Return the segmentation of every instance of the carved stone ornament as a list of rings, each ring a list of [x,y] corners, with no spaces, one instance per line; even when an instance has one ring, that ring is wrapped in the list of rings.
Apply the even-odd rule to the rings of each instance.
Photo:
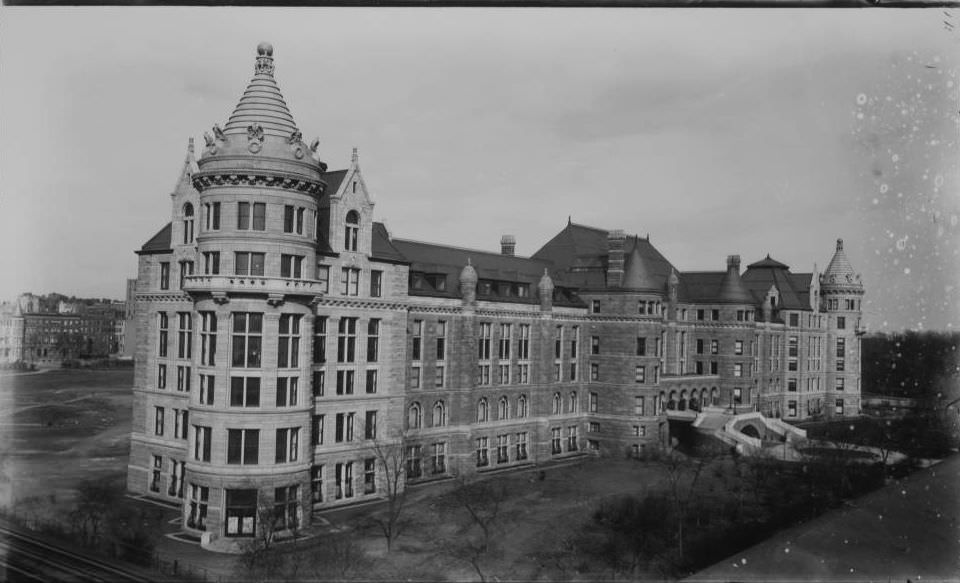
[[[225,304],[229,302],[229,298],[225,292],[219,291],[212,291],[211,294],[213,300],[216,304],[221,305]]]
[[[211,187],[238,185],[261,187],[276,188],[318,195],[322,193],[322,188],[321,184],[304,179],[262,174],[195,174],[192,178],[193,186],[200,192]],[[256,141],[252,144],[260,145]]]
[[[204,131],[204,135],[205,143],[208,148],[213,146],[215,145],[215,141],[213,137],[208,133]]]
[[[315,153],[319,150],[318,149],[320,142],[319,138],[315,138],[311,143],[309,147],[311,152]]]
[[[302,134],[300,130],[296,130],[292,132],[288,140],[288,144],[296,144],[302,141]]]
[[[268,296],[267,303],[272,306],[276,307],[284,303],[284,294],[270,293]]]
[[[264,130],[260,124],[255,124],[248,126],[248,141],[257,141],[262,143],[264,140]]]
[[[297,159],[301,159],[303,158],[305,154],[302,147],[297,147],[294,152],[294,154]]]
[[[213,128],[214,135],[216,139],[222,141],[227,141],[223,131],[218,124],[214,124]]]

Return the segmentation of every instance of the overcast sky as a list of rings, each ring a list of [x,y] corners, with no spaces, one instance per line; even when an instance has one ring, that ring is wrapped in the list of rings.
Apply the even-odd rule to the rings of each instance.
[[[277,81],[307,142],[319,136],[322,158],[334,169],[347,166],[354,145],[376,205],[375,214],[397,236],[497,251],[501,233],[516,234],[518,254],[531,255],[572,218],[574,222],[646,235],[679,270],[722,270],[727,254],[740,254],[745,265],[769,254],[800,273],[827,266],[839,236],[865,283],[867,323],[874,330],[960,327],[958,120],[958,33],[946,30],[943,10],[361,9],[113,8],[72,9],[3,7],[0,26],[0,300],[27,291],[122,298],[126,278],[136,276],[136,250],[170,219],[170,195],[180,170],[188,138],[226,121],[253,73],[255,46],[264,39],[274,44]]]

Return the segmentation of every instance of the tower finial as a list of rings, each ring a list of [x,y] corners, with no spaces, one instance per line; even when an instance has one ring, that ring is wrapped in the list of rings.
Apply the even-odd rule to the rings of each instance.
[[[842,237],[837,239],[836,249],[839,253],[839,251],[843,251],[843,241]]]
[[[273,48],[271,44],[267,42],[261,42],[257,47],[257,56],[255,66],[255,75],[263,74],[272,76],[274,71],[273,56]]]
[[[351,160],[352,164],[356,165],[358,162],[358,148],[353,146]]]

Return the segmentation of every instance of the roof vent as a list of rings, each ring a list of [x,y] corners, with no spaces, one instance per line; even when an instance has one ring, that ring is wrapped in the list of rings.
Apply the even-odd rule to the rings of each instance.
[[[501,237],[500,243],[501,245],[501,255],[510,256],[515,256],[516,238],[512,235],[506,234]]]

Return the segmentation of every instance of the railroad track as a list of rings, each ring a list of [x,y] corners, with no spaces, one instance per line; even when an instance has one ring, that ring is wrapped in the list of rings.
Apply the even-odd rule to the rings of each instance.
[[[113,564],[89,557],[55,545],[29,534],[0,525],[0,581],[29,583],[53,581],[68,583],[72,582],[95,583],[154,583],[155,579],[151,579]]]

